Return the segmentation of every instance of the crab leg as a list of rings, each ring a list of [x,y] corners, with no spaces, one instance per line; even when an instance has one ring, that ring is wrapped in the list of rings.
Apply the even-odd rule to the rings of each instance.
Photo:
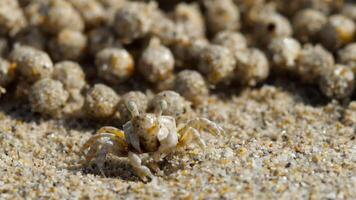
[[[196,141],[201,148],[204,149],[205,146],[206,148],[206,144],[205,143],[200,136],[199,131],[197,129],[190,127],[186,127],[188,128],[181,129],[185,132],[181,132],[181,138],[180,138],[177,146],[179,147],[183,147],[192,142],[192,141]]]
[[[104,127],[103,127],[97,131],[97,134],[93,135],[83,146],[81,150],[81,152],[83,152],[90,147],[95,143],[102,138],[106,137],[111,139],[112,140],[116,140],[119,144],[120,145],[124,147],[124,146],[128,146],[127,145],[123,131],[120,130],[114,127],[106,126]]]
[[[107,155],[110,150],[111,146],[110,144],[104,144],[99,151],[98,153],[97,151],[96,162],[96,163],[100,172],[102,175],[102,176],[106,177],[106,176],[103,170],[105,160]]]
[[[85,155],[85,162],[83,159],[82,163],[89,163],[96,155],[98,150],[98,146],[100,146],[96,143],[94,143],[90,148],[88,152]],[[83,150],[82,152],[84,152]]]
[[[147,177],[154,179],[154,177],[149,168],[143,165],[142,166],[142,162],[139,156],[136,154],[132,152],[129,152],[128,155],[129,162],[133,168],[133,169],[138,176],[144,181],[147,181]]]
[[[117,128],[110,126],[105,126],[101,128],[97,131],[97,134],[106,133],[112,134],[119,138],[123,139],[123,140],[125,139],[125,135],[123,131]]]
[[[101,174],[105,177],[106,177],[104,171],[102,170],[103,168],[103,164],[107,154],[108,153],[110,148],[109,145],[111,144],[102,143],[104,144],[98,143],[94,141],[95,142],[91,142],[89,151],[85,154],[85,162],[83,159],[82,163],[88,163],[95,158],[95,162]]]
[[[103,127],[97,131],[97,134],[91,137],[82,147],[81,151],[85,156],[85,161],[81,161],[86,163],[90,162],[94,158],[97,165],[102,175],[105,177],[103,170],[103,165],[105,160],[108,153],[112,153],[118,156],[126,156],[127,154],[128,145],[125,140],[124,132],[116,128],[112,127]],[[89,150],[86,154],[85,152],[88,148]]]
[[[187,128],[191,127],[199,131],[205,131],[210,133],[214,135],[224,134],[225,132],[219,125],[205,118],[198,118],[188,122],[182,129],[183,129],[183,133],[185,132],[184,129],[189,129]]]

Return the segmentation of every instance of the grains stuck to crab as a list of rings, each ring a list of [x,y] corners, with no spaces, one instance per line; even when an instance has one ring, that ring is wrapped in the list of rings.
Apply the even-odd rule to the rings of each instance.
[[[228,48],[218,45],[209,45],[204,48],[201,52],[199,60],[198,68],[206,77],[209,83],[213,84],[224,83],[222,82],[228,83],[232,78],[236,63],[234,56]]]
[[[157,83],[164,80],[168,77],[172,76],[174,67],[174,59],[173,55],[169,49],[161,44],[159,39],[153,38],[150,42],[148,46],[143,52],[140,58],[138,65],[138,69],[143,76],[148,81],[152,83]]]
[[[69,95],[67,91],[64,88],[62,83],[58,81],[48,78],[44,78],[36,82],[31,88],[29,96],[30,103],[33,110],[42,114],[46,114],[55,116],[60,114],[61,110],[65,104],[68,99]]]
[[[202,75],[198,72],[193,70],[184,70],[177,74],[175,78],[174,85],[174,90],[180,94],[186,99],[191,102],[195,105],[197,105],[201,104],[208,95],[209,91],[207,84],[204,79]]]
[[[343,99],[348,97],[353,93],[355,85],[355,79],[353,71],[348,67],[346,66],[341,65],[337,65],[332,69],[326,70],[321,76],[319,83],[319,86],[321,90],[327,97],[332,98],[339,99]]]
[[[31,82],[39,80],[39,79],[51,77],[53,70],[53,65],[52,61],[46,52],[38,50],[28,46],[24,46],[18,45],[20,46],[15,46],[14,50],[12,51],[10,56],[10,60],[15,63],[19,72],[27,81],[31,81]]]
[[[97,67],[98,72],[98,76],[106,81],[111,84],[115,84],[123,82],[130,78],[134,72],[134,61],[132,57],[129,52],[124,49],[120,48],[105,48],[97,53],[95,62]]]
[[[87,93],[85,98],[84,109],[88,116],[89,117],[96,119],[105,119],[109,118],[113,116],[116,110],[118,102],[119,102],[119,97],[113,89],[103,84],[95,84]]]

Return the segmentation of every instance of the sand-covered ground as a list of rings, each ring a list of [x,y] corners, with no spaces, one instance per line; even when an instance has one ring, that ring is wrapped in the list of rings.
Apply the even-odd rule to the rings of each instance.
[[[218,122],[227,131],[225,136],[216,137],[203,135],[209,147],[204,150],[191,146],[185,151],[177,152],[160,163],[161,171],[156,173],[157,180],[147,183],[141,182],[133,173],[126,160],[109,156],[104,169],[106,178],[100,174],[95,165],[81,166],[77,164],[82,158],[78,153],[81,146],[95,131],[101,124],[86,121],[69,119],[63,120],[47,119],[31,113],[27,104],[14,103],[11,99],[3,99],[0,108],[0,199],[186,199],[269,199],[273,198],[286,199],[356,199],[356,148],[355,135],[356,107],[355,103],[345,106],[340,103],[325,100],[316,89],[293,84],[289,81],[275,81],[258,88],[240,91],[218,92],[210,96],[209,104],[197,109],[200,114]]]

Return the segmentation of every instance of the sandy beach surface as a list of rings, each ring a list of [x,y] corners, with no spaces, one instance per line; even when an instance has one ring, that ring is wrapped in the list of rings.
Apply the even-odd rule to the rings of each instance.
[[[46,119],[30,112],[29,107],[25,104],[14,103],[8,99],[3,99],[0,108],[0,167],[1,171],[0,182],[0,199],[7,199],[191,199],[356,199],[356,146],[355,138],[356,104],[352,103],[346,106],[334,101],[326,101],[316,89],[293,84],[289,81],[275,81],[262,87],[240,91],[218,92],[210,96],[208,105],[196,109],[198,113],[219,123],[226,131],[226,135],[217,137],[206,134],[202,135],[209,146],[203,150],[191,145],[184,151],[175,152],[159,163],[160,171],[155,172],[157,179],[147,183],[140,181],[133,173],[125,158],[108,157],[104,167],[105,177],[100,174],[95,164],[83,165],[77,164],[82,158],[79,153],[80,146],[102,125],[84,120],[64,119],[66,120]],[[149,166],[149,158],[144,160]]]

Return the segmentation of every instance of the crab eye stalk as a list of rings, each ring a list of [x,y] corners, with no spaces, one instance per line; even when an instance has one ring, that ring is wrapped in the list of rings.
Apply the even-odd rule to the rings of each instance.
[[[138,116],[139,114],[139,113],[136,103],[132,101],[128,101],[126,105],[127,109],[128,109],[132,116],[133,117]]]
[[[166,110],[168,107],[168,105],[166,101],[165,100],[161,100],[160,102],[159,100],[159,105],[156,110],[156,112],[155,112],[157,116],[161,116],[164,110]]]

